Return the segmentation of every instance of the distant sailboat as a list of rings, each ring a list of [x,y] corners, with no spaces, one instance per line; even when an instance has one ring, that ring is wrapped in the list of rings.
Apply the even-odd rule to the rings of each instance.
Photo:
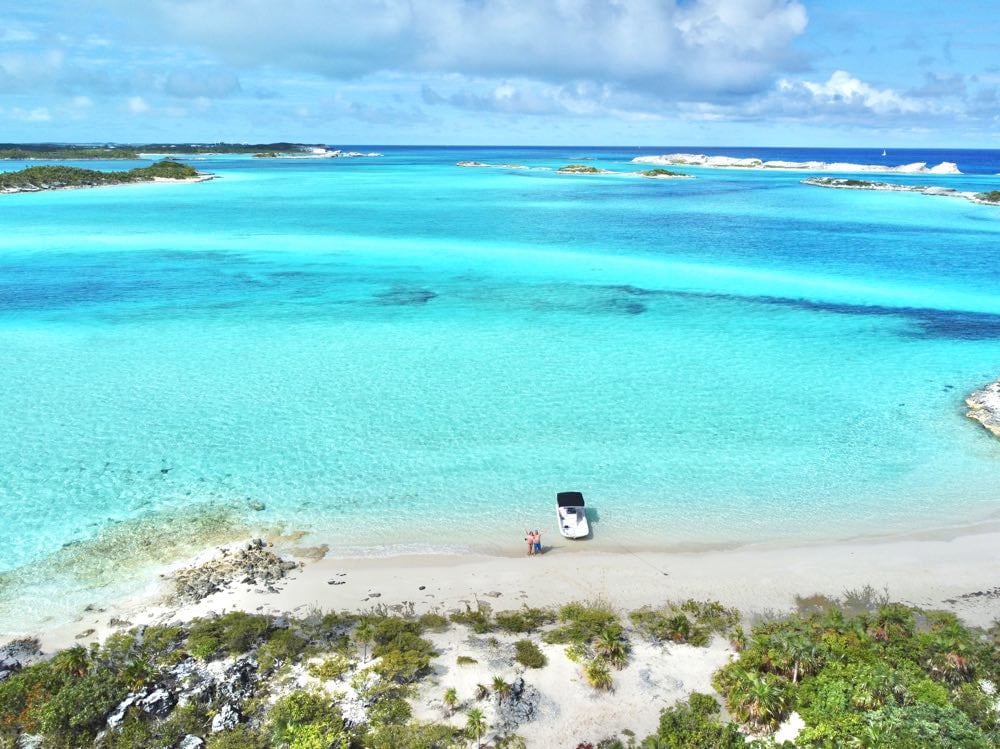
[[[881,155],[883,157],[885,157],[887,154],[885,149],[883,149],[883,151]]]

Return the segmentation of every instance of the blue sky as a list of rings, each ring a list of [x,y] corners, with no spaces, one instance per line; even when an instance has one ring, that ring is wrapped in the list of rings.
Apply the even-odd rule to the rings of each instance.
[[[292,141],[335,143],[503,144],[928,146],[1000,148],[1000,11],[995,0],[924,1],[854,0],[286,0],[34,0],[0,5],[0,141]]]

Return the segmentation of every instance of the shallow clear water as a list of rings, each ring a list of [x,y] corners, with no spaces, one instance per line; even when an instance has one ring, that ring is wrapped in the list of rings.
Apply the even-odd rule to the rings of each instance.
[[[1000,209],[923,195],[826,190],[800,185],[801,174],[689,169],[694,180],[656,181],[630,177],[557,175],[547,170],[457,169],[457,159],[554,168],[576,160],[623,171],[634,153],[619,149],[413,149],[390,149],[379,159],[270,161],[218,157],[197,163],[221,178],[197,185],[147,185],[0,197],[0,518],[5,536],[0,568],[0,631],[38,616],[31,603],[43,591],[56,600],[52,617],[112,585],[135,586],[144,579],[127,566],[165,559],[250,525],[309,530],[339,553],[468,546],[516,552],[525,524],[550,529],[554,492],[579,488],[593,507],[594,546],[673,547],[890,534],[997,519],[1000,443],[962,415],[964,395],[1000,373]],[[968,176],[888,177],[884,179],[995,190],[998,152],[916,153],[899,161],[955,159]],[[875,162],[874,155],[792,150],[768,157]]]

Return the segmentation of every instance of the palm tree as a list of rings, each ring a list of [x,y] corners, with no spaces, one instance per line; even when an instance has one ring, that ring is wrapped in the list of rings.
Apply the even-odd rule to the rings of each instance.
[[[121,676],[130,689],[136,690],[140,689],[148,683],[155,674],[155,670],[149,660],[143,657],[139,657],[131,661],[122,669]]]
[[[90,661],[87,650],[83,647],[79,645],[74,646],[57,654],[52,661],[53,670],[61,675],[79,678],[86,674],[89,671]]]
[[[620,629],[615,627],[609,627],[602,630],[594,640],[593,645],[595,652],[606,660],[617,669],[621,670],[626,665],[630,648],[627,642],[623,637]]]
[[[512,686],[499,675],[493,677],[492,685],[493,693],[497,696],[499,705],[503,703],[508,696],[509,697],[512,691]]]
[[[456,688],[448,688],[443,695],[443,703],[448,709],[449,715],[453,715],[457,707],[459,702]]]
[[[588,682],[595,689],[611,690],[613,686],[613,681],[605,660],[601,658],[597,658],[590,661],[584,668],[584,672]]]
[[[477,749],[481,749],[481,738],[486,733],[488,726],[482,711],[477,708],[473,708],[468,711],[465,731],[469,738],[477,741]]]
[[[363,655],[362,662],[367,661],[367,645],[372,641],[374,634],[374,627],[370,621],[364,620],[357,624],[353,633],[353,638],[356,643],[363,646]]]
[[[732,714],[738,721],[759,729],[772,730],[785,716],[788,705],[788,697],[785,680],[770,674],[759,674],[750,672],[739,678],[727,695],[727,706]]]

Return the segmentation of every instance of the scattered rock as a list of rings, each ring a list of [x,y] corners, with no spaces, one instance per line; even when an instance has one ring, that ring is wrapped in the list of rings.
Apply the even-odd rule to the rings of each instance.
[[[96,630],[92,628],[89,628],[80,633],[75,636],[75,639],[79,640],[90,636],[94,634]]]
[[[374,593],[369,593],[369,597],[372,598],[377,598],[381,597],[381,593],[377,592],[372,592]]]
[[[218,733],[222,731],[230,730],[240,723],[241,717],[239,709],[230,703],[226,703],[213,718],[211,724],[211,733]]]
[[[541,696],[540,692],[534,687],[527,684],[522,677],[517,677],[511,685],[510,694],[501,702],[498,696],[494,695],[493,699],[496,710],[496,724],[494,728],[501,732],[511,732],[521,725],[534,719]]]
[[[118,628],[123,627],[132,627],[132,622],[126,619],[121,618],[117,617],[112,617],[108,623],[109,626]]]
[[[422,591],[426,589],[426,586],[422,585],[418,587],[418,590]]]
[[[131,693],[125,697],[110,714],[107,719],[107,725],[108,729],[115,730],[119,729],[123,722],[127,711],[148,693],[144,690],[137,693]]]
[[[159,687],[144,697],[136,701],[136,705],[149,715],[160,718],[167,717],[177,702],[176,697],[164,688]]]
[[[177,749],[200,749],[205,746],[205,741],[201,737],[190,734],[186,734],[177,745]]]
[[[41,735],[28,734],[20,734],[17,739],[16,748],[19,749],[43,749],[44,745],[43,738]]]
[[[253,511],[257,512],[265,510],[266,506],[264,502],[257,500],[250,500],[248,503],[248,507]]]
[[[168,601],[173,604],[195,603],[238,582],[247,585],[265,586],[274,593],[273,583],[285,577],[288,572],[299,567],[299,563],[283,560],[268,548],[263,539],[255,539],[242,548],[230,553],[224,549],[219,557],[202,564],[181,570],[173,575],[175,593]]]
[[[29,637],[12,640],[0,647],[0,682],[2,682],[26,666],[40,659],[42,655],[38,638]]]
[[[502,593],[498,591],[491,591],[484,594],[482,594],[486,597],[498,598],[502,596]]]
[[[996,436],[1000,438],[1000,379],[987,385],[983,388],[971,394],[965,401],[969,409],[966,414],[967,417],[980,422],[984,427]]]

